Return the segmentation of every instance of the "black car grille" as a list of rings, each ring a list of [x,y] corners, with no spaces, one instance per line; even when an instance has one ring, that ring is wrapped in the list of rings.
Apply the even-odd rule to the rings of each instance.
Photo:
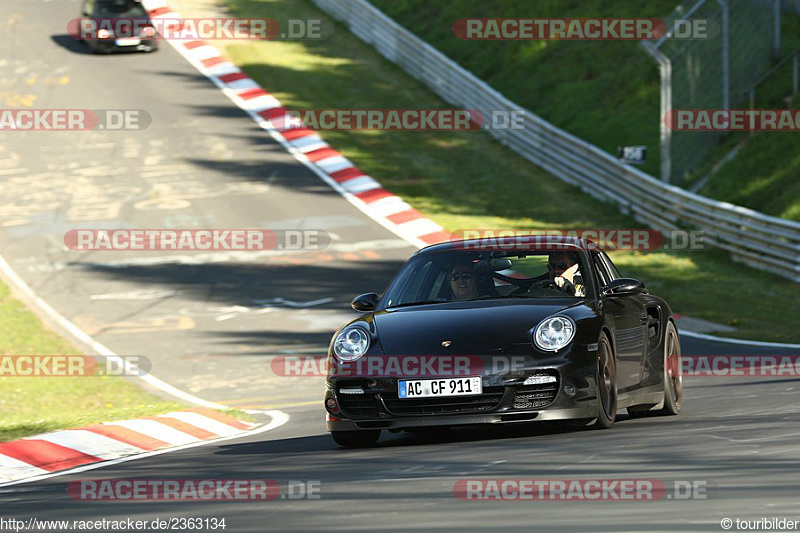
[[[533,385],[519,386],[515,388],[515,396],[513,405],[515,409],[531,409],[545,407],[554,401],[557,395],[559,388],[558,376],[555,382]]]
[[[399,399],[396,392],[391,394],[383,394],[384,405],[389,413],[396,415],[417,415],[440,414],[450,414],[457,413],[461,414],[478,413],[492,410],[500,404],[505,390],[502,386],[493,388],[485,388],[482,395],[433,398],[407,399]]]
[[[340,394],[337,395],[339,407],[344,414],[352,416],[372,416],[377,417],[379,412],[378,404],[374,394],[370,393],[358,394]]]

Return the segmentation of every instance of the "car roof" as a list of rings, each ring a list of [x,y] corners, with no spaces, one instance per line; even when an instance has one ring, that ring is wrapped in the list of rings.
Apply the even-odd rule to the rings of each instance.
[[[473,251],[536,252],[575,251],[584,251],[601,248],[595,243],[586,239],[568,236],[538,235],[516,235],[508,236],[447,241],[428,246],[418,251],[415,255],[460,250]]]

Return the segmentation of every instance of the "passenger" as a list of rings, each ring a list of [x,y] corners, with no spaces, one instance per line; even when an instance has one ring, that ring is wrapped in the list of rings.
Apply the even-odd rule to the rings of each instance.
[[[456,264],[450,271],[448,275],[448,280],[455,299],[460,300],[464,300],[473,299],[478,297],[478,277],[474,263],[468,262]]]

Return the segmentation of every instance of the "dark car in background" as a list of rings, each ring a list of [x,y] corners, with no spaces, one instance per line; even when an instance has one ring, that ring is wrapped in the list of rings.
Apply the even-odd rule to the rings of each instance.
[[[97,28],[78,37],[84,41],[93,53],[104,53],[132,51],[150,52],[158,50],[158,35],[155,27],[149,15],[140,0],[83,0],[81,15],[84,19],[91,19],[94,24],[91,28]]]
[[[420,250],[409,259],[381,297],[372,292],[354,298],[351,307],[365,314],[336,331],[329,348],[325,400],[327,427],[336,442],[344,446],[367,446],[376,443],[381,431],[420,430],[431,427],[569,420],[570,424],[604,429],[612,426],[618,410],[626,407],[630,416],[675,415],[681,410],[682,388],[680,373],[667,369],[680,364],[680,341],[670,308],[664,300],[648,292],[640,281],[622,277],[606,253],[587,241],[567,237],[534,243],[535,237],[514,237],[512,242],[460,241],[437,244]]]

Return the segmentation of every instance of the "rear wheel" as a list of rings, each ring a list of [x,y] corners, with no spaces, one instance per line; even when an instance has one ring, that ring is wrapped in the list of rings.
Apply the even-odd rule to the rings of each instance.
[[[598,414],[595,422],[590,426],[594,429],[609,429],[615,421],[617,408],[617,388],[616,371],[613,350],[607,336],[603,331],[598,342],[596,374],[598,405]]]
[[[663,368],[664,406],[660,409],[652,410],[652,406],[634,406],[627,409],[629,416],[633,418],[656,416],[666,416],[679,414],[682,407],[682,395],[681,354],[680,343],[676,328],[672,322],[668,322],[665,335]]]
[[[369,447],[375,444],[378,440],[380,436],[381,430],[367,430],[365,431],[332,431],[331,434],[335,442],[341,446],[354,448]]]

